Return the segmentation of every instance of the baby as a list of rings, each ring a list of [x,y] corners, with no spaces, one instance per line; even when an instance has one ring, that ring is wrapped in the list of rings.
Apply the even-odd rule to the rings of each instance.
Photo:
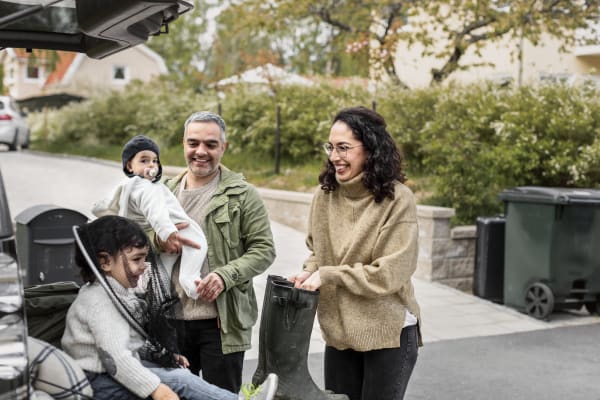
[[[128,218],[136,222],[145,230],[152,229],[163,242],[177,241],[182,237],[199,245],[199,249],[191,246],[183,246],[180,264],[179,282],[188,297],[197,299],[195,280],[200,278],[201,269],[207,254],[207,243],[205,235],[199,225],[186,214],[174,194],[163,184],[159,182],[162,174],[162,166],[159,159],[159,147],[152,139],[142,135],[138,135],[125,144],[122,153],[123,172],[128,176],[113,191],[109,197],[95,204],[92,209],[92,213],[98,217],[106,215],[117,215]],[[159,258],[170,276],[174,264],[179,256],[175,254],[160,253]],[[189,223],[187,227],[180,230],[175,226],[179,223]]]

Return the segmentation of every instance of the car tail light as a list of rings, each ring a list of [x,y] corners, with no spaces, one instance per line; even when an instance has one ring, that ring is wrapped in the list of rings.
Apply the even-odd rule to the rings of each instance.
[[[0,114],[0,121],[5,120],[9,121],[12,120],[12,116],[8,114]]]

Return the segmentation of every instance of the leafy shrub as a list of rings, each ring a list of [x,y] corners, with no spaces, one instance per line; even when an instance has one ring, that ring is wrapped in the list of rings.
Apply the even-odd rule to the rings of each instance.
[[[275,93],[250,87],[240,88],[228,93],[223,101],[223,116],[229,127],[229,138],[234,152],[242,152],[264,157],[273,157],[275,146],[277,105],[280,109],[281,157],[296,162],[300,162],[322,158],[321,144],[327,140],[332,117],[339,108],[358,104],[368,96],[366,91],[355,88],[351,90],[337,89],[327,85],[322,85],[313,87],[290,85],[278,87]]]
[[[220,106],[228,128],[229,153],[237,157],[242,154],[262,160],[272,160],[274,153],[277,105],[281,111],[281,158],[288,164],[312,164],[324,158],[319,145],[327,139],[332,117],[340,108],[359,105],[370,106],[373,100],[377,100],[377,109],[386,119],[390,131],[403,150],[409,175],[425,176],[424,182],[432,182],[432,195],[426,203],[456,208],[455,223],[474,223],[476,217],[502,212],[502,205],[496,196],[505,188],[524,185],[572,187],[595,187],[600,180],[600,91],[591,87],[544,86],[515,89],[499,88],[488,84],[429,88],[411,91],[395,88],[383,88],[375,97],[359,86],[339,88],[328,85],[274,87],[269,90],[239,86],[223,95],[210,90],[200,94],[186,87],[178,87],[165,79],[146,84],[132,83],[125,91],[107,93],[79,104],[73,104],[51,114],[32,116],[35,137],[51,142],[101,147],[120,146],[133,135],[143,133],[157,140],[168,155],[176,148],[178,161],[184,122],[191,112],[204,109],[216,111]]]
[[[443,90],[435,89],[438,97],[429,120],[424,123],[419,134],[414,137],[424,173],[433,176],[435,187],[430,203],[456,208],[456,223],[474,223],[476,217],[501,212],[502,206],[496,196],[505,188],[525,185],[567,187],[597,186],[600,181],[600,145],[598,141],[600,125],[600,103],[597,90],[589,87],[545,86],[509,90],[487,85],[473,85],[462,87],[450,87]]]
[[[411,171],[420,172],[424,170],[423,161],[424,155],[423,143],[427,143],[422,138],[424,128],[431,119],[435,111],[435,107],[441,97],[447,90],[439,87],[413,90],[401,90],[391,87],[381,93],[377,101],[377,111],[385,117],[388,126],[388,130],[400,146],[404,159],[405,166]]]
[[[78,143],[82,146],[100,147],[106,145],[122,145],[130,138],[138,134],[144,134],[150,136],[163,146],[172,146],[180,143],[183,130],[183,122],[192,111],[216,106],[216,96],[212,102],[198,96],[190,89],[176,87],[168,81],[156,80],[150,83],[133,82],[123,91],[113,91],[101,94],[81,103],[72,103],[51,114],[43,125],[39,123],[40,116],[34,116],[36,130],[34,135],[45,140],[69,143]]]

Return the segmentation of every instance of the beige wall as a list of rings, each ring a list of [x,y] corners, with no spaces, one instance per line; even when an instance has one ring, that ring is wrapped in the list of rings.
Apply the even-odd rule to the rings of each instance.
[[[538,83],[542,74],[566,74],[585,75],[590,74],[597,75],[600,79],[600,53],[592,56],[578,57],[574,54],[575,48],[568,49],[564,54],[559,51],[560,43],[554,39],[545,36],[536,47],[528,41],[524,41],[522,72],[522,83]],[[468,49],[465,55],[461,58],[460,65],[465,66],[486,63],[494,64],[471,67],[465,70],[454,72],[447,81],[466,83],[487,79],[498,80],[507,77],[511,77],[515,83],[518,82],[519,70],[519,63],[517,58],[518,41],[504,40],[498,43],[489,45],[481,51],[481,56],[476,55],[474,49]],[[442,68],[445,61],[431,57],[421,57],[422,48],[419,44],[409,48],[402,43],[397,50],[396,63],[396,68],[401,80],[412,88],[428,86],[431,81],[431,68]]]
[[[8,57],[6,49],[4,50],[2,60],[3,61],[4,77],[3,81],[4,87],[8,94],[18,99],[30,97],[38,94],[43,88],[44,78],[44,74],[43,70],[41,71],[42,75],[42,79],[35,81],[26,79],[27,60],[18,58]]]
[[[87,57],[82,61],[76,73],[66,83],[59,85],[53,85],[50,89],[56,92],[67,92],[87,96],[98,90],[119,90],[124,88],[126,84],[132,80],[136,79],[147,81],[161,73],[160,68],[156,61],[147,54],[135,48],[131,48],[108,57],[101,60],[92,59]],[[117,82],[112,79],[114,66],[125,66],[129,74],[124,82]]]

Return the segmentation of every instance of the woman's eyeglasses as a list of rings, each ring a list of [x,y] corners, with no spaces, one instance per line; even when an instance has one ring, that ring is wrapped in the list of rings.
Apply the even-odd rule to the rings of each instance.
[[[347,151],[357,147],[363,146],[363,144],[359,144],[354,146],[350,146],[346,144],[342,144],[334,146],[333,144],[329,143],[324,143],[322,146],[323,150],[324,150],[328,157],[331,156],[332,152],[335,150],[339,156],[339,157],[344,158],[347,156]]]

